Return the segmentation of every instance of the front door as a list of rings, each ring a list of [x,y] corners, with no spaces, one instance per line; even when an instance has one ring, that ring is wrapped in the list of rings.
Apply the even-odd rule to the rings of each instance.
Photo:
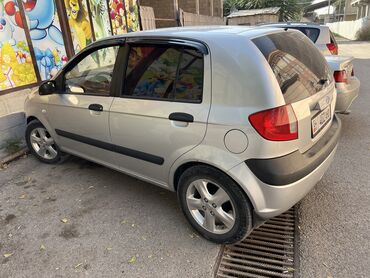
[[[62,93],[50,95],[47,117],[51,125],[55,130],[58,136],[58,141],[61,148],[69,152],[91,159],[105,161],[109,158],[99,144],[110,143],[109,124],[109,110],[113,100],[111,93],[112,78],[119,46],[114,45],[101,47],[87,53],[82,53],[80,57],[60,75],[62,86]]]
[[[118,146],[121,151],[121,155],[116,156],[116,161],[125,171],[164,186],[167,185],[169,169],[176,159],[199,144],[205,135],[210,105],[210,61],[209,56],[193,46],[170,44],[151,44],[147,42],[127,45],[128,59],[121,96],[114,99],[110,112],[110,123],[112,143]]]

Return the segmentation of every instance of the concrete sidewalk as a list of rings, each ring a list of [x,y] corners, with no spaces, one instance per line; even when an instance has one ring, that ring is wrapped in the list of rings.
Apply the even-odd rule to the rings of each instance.
[[[9,155],[5,149],[6,145],[12,142],[19,142],[20,147],[24,146],[24,135],[26,124],[25,126],[24,107],[24,102],[26,97],[33,89],[25,89],[18,91],[9,93],[4,95],[0,95],[0,160]]]

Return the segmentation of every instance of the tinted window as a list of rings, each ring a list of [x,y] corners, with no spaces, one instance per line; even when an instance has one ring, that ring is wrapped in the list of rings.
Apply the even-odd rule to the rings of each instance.
[[[322,90],[328,84],[327,80],[331,80],[330,71],[324,58],[312,43],[302,34],[294,32],[282,32],[260,37],[253,40],[253,41],[263,54],[270,65],[275,75],[285,99],[287,103],[296,102],[312,95]]]
[[[200,101],[202,97],[203,83],[203,55],[195,50],[187,50],[185,49],[183,53],[178,72],[178,77],[176,82],[174,98],[177,100],[187,100]]]
[[[300,31],[305,35],[313,42],[315,43],[317,40],[320,33],[320,30],[318,28],[302,27],[286,27],[290,29],[295,29]]]
[[[65,74],[65,83],[66,93],[96,94],[97,95],[110,95],[110,88],[115,62],[119,47],[118,46],[114,46],[97,50],[85,57]]]
[[[203,85],[203,55],[194,50],[180,47],[152,46],[131,46],[126,74],[124,95],[139,98],[145,98],[161,100],[193,101],[197,102],[201,101]]]

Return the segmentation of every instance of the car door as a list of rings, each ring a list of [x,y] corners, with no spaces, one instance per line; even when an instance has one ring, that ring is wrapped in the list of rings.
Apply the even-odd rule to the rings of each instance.
[[[62,149],[68,152],[90,159],[98,160],[98,162],[106,162],[109,158],[104,149],[100,148],[100,145],[110,142],[109,123],[109,109],[113,100],[112,92],[113,75],[116,59],[120,46],[116,44],[111,45],[104,45],[84,51],[76,57],[73,60],[57,78],[57,84],[59,84],[60,90],[59,94],[54,94],[49,97],[48,111],[44,111],[50,124],[55,130],[58,137],[58,142]]]
[[[167,186],[169,169],[176,159],[199,144],[202,140],[206,132],[207,122],[210,106],[210,59],[207,48],[201,44],[193,43],[189,45],[161,41],[157,43],[146,40],[142,42],[129,43],[126,47],[127,59],[127,66],[123,73],[124,81],[120,97],[115,98],[110,109],[110,124],[112,143],[120,147],[121,154],[116,157],[118,165],[126,171],[163,186]]]

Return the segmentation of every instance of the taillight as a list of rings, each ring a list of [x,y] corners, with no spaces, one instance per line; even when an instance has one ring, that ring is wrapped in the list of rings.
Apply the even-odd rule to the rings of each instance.
[[[325,45],[327,45],[327,47],[332,55],[338,55],[338,50],[337,46],[333,43],[329,43]]]
[[[285,141],[294,140],[298,138],[298,122],[292,107],[290,104],[283,106],[255,113],[249,116],[249,120],[252,125],[260,135],[264,138],[268,140],[275,141]]]
[[[347,83],[348,79],[347,81],[347,74],[345,70],[341,70],[339,71],[334,71],[334,78],[336,83]]]

